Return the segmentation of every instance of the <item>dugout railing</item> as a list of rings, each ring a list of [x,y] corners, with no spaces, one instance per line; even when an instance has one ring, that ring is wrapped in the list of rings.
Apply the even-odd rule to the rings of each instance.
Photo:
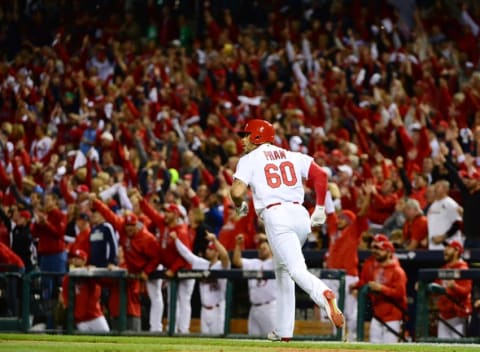
[[[247,334],[232,334],[230,328],[232,304],[234,304],[233,297],[234,283],[239,280],[258,279],[274,279],[274,271],[249,271],[237,269],[231,269],[229,270],[199,270],[179,271],[176,278],[171,281],[170,290],[170,297],[176,297],[178,280],[191,279],[207,279],[205,278],[227,279],[226,299],[225,310],[225,321],[223,337],[234,337],[238,338],[247,337],[251,337]],[[345,295],[345,272],[342,270],[334,270],[322,269],[319,275],[321,279],[339,280],[339,289],[338,306],[342,311],[344,307]],[[337,329],[336,332],[329,335],[296,335],[294,339],[325,340],[339,341],[343,340],[343,329]],[[171,299],[168,308],[168,334],[172,336],[175,335],[176,300]],[[148,276],[151,278],[165,278],[164,271],[157,271]]]
[[[75,328],[74,316],[75,298],[75,284],[80,280],[97,280],[101,284],[102,280],[108,280],[110,285],[119,283],[119,315],[117,329],[111,330],[110,334],[136,333],[127,331],[127,281],[133,279],[138,279],[138,275],[130,275],[126,270],[90,269],[83,268],[64,273],[34,271],[22,276],[21,273],[4,273],[0,278],[12,276],[21,283],[21,296],[17,290],[15,294],[18,301],[21,301],[21,314],[17,317],[4,320],[4,326],[0,325],[0,330],[5,330],[31,332],[32,324],[32,316],[40,314],[46,315],[47,319],[55,319],[55,308],[58,304],[58,287],[61,287],[61,280],[64,275],[69,275],[68,296],[68,302],[64,329],[56,327],[44,331],[51,332],[64,332],[68,334],[79,333]],[[176,298],[169,300],[167,308],[168,326],[164,334],[172,336],[179,336],[175,331],[176,305],[177,289],[179,280],[190,279],[227,279],[225,323],[222,337],[250,338],[249,334],[236,334],[231,332],[231,323],[234,287],[236,281],[252,279],[274,279],[274,271],[246,271],[238,269],[229,270],[199,270],[179,271],[174,279],[169,279],[165,275],[165,271],[156,271],[150,274],[149,279],[165,279],[169,280],[169,297]],[[345,297],[345,274],[343,270],[326,270],[320,270],[319,277],[323,279],[339,280],[339,293],[338,302],[339,308],[343,310]],[[327,335],[296,335],[294,339],[323,340],[343,340],[343,331],[339,329],[334,333]],[[47,300],[41,297],[46,284],[51,286],[51,297]],[[204,336],[203,334],[188,334],[190,335]]]
[[[429,298],[433,295],[446,295],[446,291],[440,286],[434,283],[435,280],[458,280],[463,279],[472,280],[472,282],[478,282],[480,279],[480,269],[467,269],[463,270],[457,269],[420,269],[418,276],[417,306],[416,317],[416,341],[421,342],[434,342],[457,343],[480,343],[480,337],[459,336],[464,334],[457,334],[459,338],[451,339],[440,339],[435,336],[431,336],[430,331],[431,303]],[[446,297],[449,299],[455,301],[455,297]],[[436,319],[442,319],[437,316]]]
[[[0,272],[0,331],[17,331],[21,329],[22,325],[22,311],[21,302],[18,298],[20,294],[23,276],[23,272],[15,267],[3,267],[2,269],[9,271]]]

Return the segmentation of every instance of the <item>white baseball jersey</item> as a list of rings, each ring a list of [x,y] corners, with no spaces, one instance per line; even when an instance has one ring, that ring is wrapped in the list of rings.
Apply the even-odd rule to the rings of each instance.
[[[199,280],[199,287],[201,302],[203,306],[213,307],[214,306],[225,300],[227,279],[207,279]],[[187,262],[189,262],[194,270],[217,270],[228,269],[222,267],[221,261],[218,261],[212,265],[209,261],[201,257],[194,255],[178,238],[175,242],[177,249]]]
[[[439,250],[444,248],[444,244],[434,244],[432,240],[433,236],[443,235],[447,232],[455,221],[462,220],[459,211],[460,207],[456,201],[449,197],[442,198],[444,199],[434,201],[430,207],[427,214],[428,226],[429,248],[431,250]],[[460,231],[458,231],[448,240],[455,240],[462,241]]]
[[[270,302],[276,299],[276,295],[277,289],[276,284],[276,280],[272,279],[249,279],[248,281],[250,302],[253,304],[262,304],[266,302]],[[242,258],[242,270],[274,271],[274,264],[272,258],[266,260],[262,260],[257,258],[251,259]]]
[[[280,202],[296,202],[303,203],[304,197],[304,191],[302,179],[306,179],[313,159],[309,156],[301,153],[288,151],[282,148],[267,143],[259,146],[254,150],[241,157],[238,163],[234,178],[238,179],[250,186],[252,190],[254,206],[258,213],[268,205]],[[257,172],[262,169],[264,172]]]

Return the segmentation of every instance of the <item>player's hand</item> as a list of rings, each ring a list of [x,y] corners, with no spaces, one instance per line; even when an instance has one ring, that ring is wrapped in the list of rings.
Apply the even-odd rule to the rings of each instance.
[[[236,212],[237,216],[242,217],[248,214],[249,209],[248,205],[249,204],[245,201],[244,200],[240,206],[236,208]]]
[[[432,238],[432,242],[435,244],[442,244],[446,237],[445,235],[436,235],[438,236],[433,236]]]
[[[140,280],[145,281],[149,280],[148,279],[148,275],[144,272],[142,271],[139,275]]]
[[[323,206],[317,205],[312,215],[311,216],[311,225],[312,227],[316,227],[321,225],[325,223],[326,219],[326,214],[325,207]]]
[[[171,239],[176,240],[178,237],[177,233],[175,231],[171,231],[169,234],[170,238],[173,238]]]
[[[169,269],[165,271],[165,275],[169,278],[173,278],[175,275],[175,273],[170,269]]]

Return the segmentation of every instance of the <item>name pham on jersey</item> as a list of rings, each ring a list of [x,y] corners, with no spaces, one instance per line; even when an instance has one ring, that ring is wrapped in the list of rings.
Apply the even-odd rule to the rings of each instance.
[[[277,151],[264,151],[264,154],[267,160],[271,160],[286,159],[286,155],[285,151],[281,150]]]

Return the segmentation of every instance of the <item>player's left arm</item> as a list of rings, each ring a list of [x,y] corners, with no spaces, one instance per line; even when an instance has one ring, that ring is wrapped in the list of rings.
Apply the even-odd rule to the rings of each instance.
[[[324,207],[325,203],[326,194],[328,187],[328,177],[326,173],[317,163],[312,160],[309,167],[308,174],[308,179],[313,181],[316,197],[316,205]]]
[[[309,167],[307,179],[312,180],[315,191],[316,197],[316,206],[314,211],[311,216],[311,226],[314,227],[324,224],[327,218],[326,214],[325,203],[328,185],[328,177],[325,171],[316,163],[312,160]]]

